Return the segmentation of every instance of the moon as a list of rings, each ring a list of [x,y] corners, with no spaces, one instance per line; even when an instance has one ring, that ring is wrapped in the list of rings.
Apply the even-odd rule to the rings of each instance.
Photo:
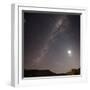
[[[71,50],[67,50],[68,55],[71,56],[72,55],[72,51]]]

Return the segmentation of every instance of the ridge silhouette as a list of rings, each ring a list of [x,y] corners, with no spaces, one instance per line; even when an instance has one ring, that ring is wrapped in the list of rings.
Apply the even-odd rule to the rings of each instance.
[[[71,69],[69,72],[56,74],[56,73],[49,70],[39,70],[35,69],[31,70],[33,69],[30,70],[26,70],[25,68],[24,73],[24,77],[35,77],[48,76],[58,76],[71,75],[80,75],[80,68],[76,69]]]

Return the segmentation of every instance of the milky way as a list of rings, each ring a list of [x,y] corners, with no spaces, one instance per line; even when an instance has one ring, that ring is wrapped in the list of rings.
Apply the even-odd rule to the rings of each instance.
[[[44,55],[48,53],[48,49],[49,49],[51,43],[55,41],[55,36],[56,38],[57,34],[64,32],[66,30],[67,30],[69,22],[70,21],[67,22],[68,19],[67,16],[61,16],[63,17],[59,17],[61,18],[57,21],[55,27],[54,25],[54,29],[51,30],[53,31],[51,31],[49,36],[48,37],[47,42],[46,40],[45,44],[40,53],[41,53],[40,56],[39,55],[35,61],[39,62],[40,60],[44,60],[42,59],[46,56]],[[67,27],[66,28],[66,26],[67,26]]]
[[[24,26],[24,68],[27,69],[48,69],[54,72],[59,73],[66,72],[71,69],[74,68],[80,68],[80,15],[69,14],[55,13],[54,14],[48,13],[36,13],[24,12],[24,21],[25,19]],[[72,51],[72,57],[68,57],[70,56],[67,54],[68,49]]]

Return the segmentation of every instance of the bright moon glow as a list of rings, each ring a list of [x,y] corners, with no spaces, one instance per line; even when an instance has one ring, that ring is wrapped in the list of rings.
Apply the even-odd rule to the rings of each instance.
[[[67,52],[70,56],[72,52],[71,51],[71,50],[68,50]]]

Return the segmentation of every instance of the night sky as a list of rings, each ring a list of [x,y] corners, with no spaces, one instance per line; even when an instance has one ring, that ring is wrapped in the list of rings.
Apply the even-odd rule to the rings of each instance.
[[[76,69],[80,68],[80,15],[78,14],[59,13],[41,12],[35,12],[25,11],[23,12],[24,24],[23,22],[24,26],[24,69],[29,69],[46,70],[50,70],[53,72],[58,73],[62,73],[67,72],[74,68]]]

